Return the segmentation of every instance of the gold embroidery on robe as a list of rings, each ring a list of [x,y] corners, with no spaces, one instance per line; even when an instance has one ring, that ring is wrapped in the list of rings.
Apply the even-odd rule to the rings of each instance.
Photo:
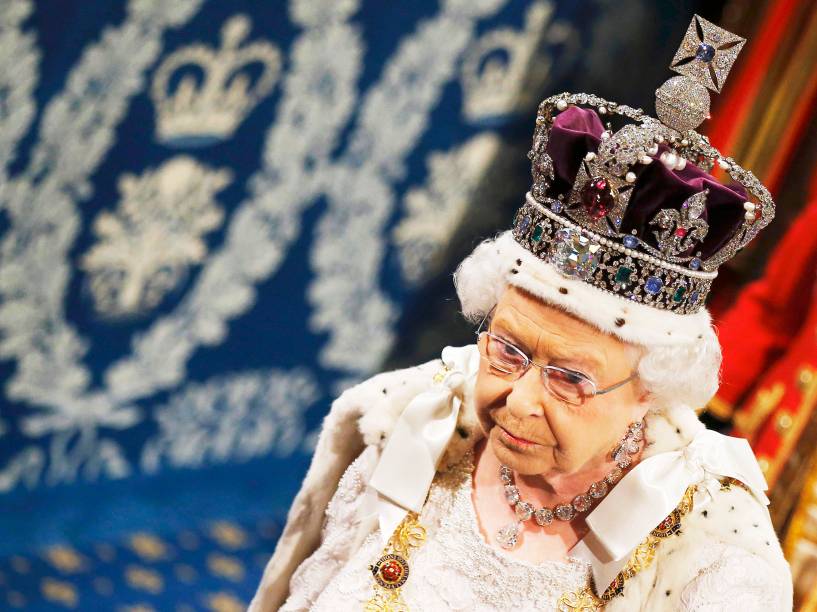
[[[627,563],[611,584],[607,587],[600,597],[596,596],[592,587],[585,587],[578,591],[564,593],[557,602],[557,609],[561,612],[596,612],[602,610],[606,603],[623,592],[626,582],[651,565],[654,559],[656,550],[662,540],[680,533],[681,519],[693,509],[693,497],[695,490],[695,486],[690,486],[686,491],[680,503],[649,535],[643,542],[636,547]]]

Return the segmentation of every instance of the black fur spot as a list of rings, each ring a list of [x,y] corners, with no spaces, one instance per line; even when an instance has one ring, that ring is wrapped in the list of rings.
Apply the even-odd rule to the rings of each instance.
[[[759,526],[759,524],[758,523],[754,523],[753,526],[753,527],[758,528]]]
[[[622,327],[626,322],[625,319],[621,318],[617,318],[615,321],[615,325],[618,327]]]
[[[676,432],[677,434],[681,434],[681,432],[680,428],[676,428]]]
[[[559,290],[560,293],[565,295],[568,294],[568,290],[565,288],[564,287],[560,287]]]
[[[468,432],[462,427],[457,427],[456,430],[459,435],[464,439],[468,437]]]
[[[737,529],[733,529],[733,533],[737,534],[738,532],[738,530]]]
[[[514,268],[513,268],[510,270],[512,274],[517,274],[518,272],[518,270]]]
[[[735,509],[734,505],[733,507],[732,505],[730,508],[730,511],[734,511]]]
[[[666,590],[665,594],[668,598],[670,596],[671,592],[671,590]]]
[[[517,265],[520,266],[522,265],[522,261],[521,259],[517,259],[516,262]]]
[[[701,513],[705,518],[708,517],[708,510],[703,510]]]
[[[383,387],[382,392],[385,396],[387,394],[387,390],[388,389],[384,388]]]

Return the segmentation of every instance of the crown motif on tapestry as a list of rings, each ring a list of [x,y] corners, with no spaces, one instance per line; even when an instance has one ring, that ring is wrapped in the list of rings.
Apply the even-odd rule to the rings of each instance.
[[[531,4],[526,13],[524,27],[520,32],[509,27],[491,31],[482,36],[468,52],[464,61],[461,76],[464,96],[463,113],[469,121],[482,121],[508,115],[532,106],[536,101],[532,96],[544,85],[551,63],[551,59],[543,55],[541,49],[543,35],[553,15],[553,5],[538,1]],[[552,23],[553,33],[552,37],[557,43],[560,36],[566,36],[565,29]]]
[[[272,89],[278,77],[281,62],[279,50],[267,42],[257,42],[241,47],[251,30],[251,21],[244,15],[237,15],[226,22],[221,31],[221,49],[215,49],[199,44],[183,48],[168,56],[156,72],[151,91],[157,114],[157,137],[162,142],[177,146],[201,145],[229,138],[244,118]],[[250,71],[260,66],[261,74],[253,79]],[[178,83],[171,92],[171,86],[176,79]]]
[[[534,184],[515,220],[514,235],[517,241],[565,275],[634,301],[682,314],[696,313],[703,305],[719,266],[737,253],[772,220],[776,208],[768,191],[754,175],[712,147],[707,138],[693,130],[709,115],[709,89],[719,92],[744,40],[695,15],[670,67],[681,75],[670,79],[656,91],[656,107],[660,121],[636,109],[591,95],[562,93],[544,100],[539,107],[530,157]],[[708,173],[717,165],[733,180],[725,185]],[[613,122],[624,124],[614,131]]]

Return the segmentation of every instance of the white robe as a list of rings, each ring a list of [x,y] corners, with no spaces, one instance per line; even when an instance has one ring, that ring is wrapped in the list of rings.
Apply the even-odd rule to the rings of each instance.
[[[320,599],[322,590],[342,588],[348,596],[345,602],[334,600],[335,610],[360,609],[361,579],[372,580],[366,569],[372,555],[379,556],[378,524],[366,499],[366,484],[384,442],[401,411],[418,394],[428,389],[441,363],[437,360],[417,367],[378,375],[345,392],[335,401],[325,421],[311,467],[289,513],[287,524],[249,610],[255,612],[277,611],[289,597],[286,610],[322,609]],[[733,487],[716,495],[703,511],[695,510],[683,519],[681,534],[662,540],[652,563],[626,582],[623,593],[608,603],[604,610],[729,610],[774,612],[791,609],[791,577],[765,507],[743,488]],[[669,414],[649,414],[647,420],[647,446],[643,456],[684,448],[702,426],[692,410],[675,409]],[[440,465],[441,472],[461,463],[464,455],[482,436],[467,392],[455,431]],[[415,605],[409,609],[433,609],[440,604],[427,593],[417,581],[402,588]],[[552,589],[572,587],[579,573],[567,571],[564,564],[550,564]],[[444,537],[441,546],[430,546],[426,571],[447,554]],[[465,572],[456,593],[480,591]],[[492,609],[484,595],[471,602],[478,609]],[[545,593],[531,593],[531,603],[542,609]],[[519,571],[517,560],[502,571]],[[348,482],[360,488],[357,494],[350,494]],[[341,486],[337,485],[348,468],[349,473]],[[369,560],[358,568],[360,560]]]

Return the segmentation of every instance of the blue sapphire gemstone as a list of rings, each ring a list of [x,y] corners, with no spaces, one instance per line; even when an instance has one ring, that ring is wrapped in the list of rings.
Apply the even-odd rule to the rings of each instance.
[[[689,303],[694,304],[698,303],[699,297],[700,297],[698,292],[696,291],[695,291],[690,295],[689,299]]]
[[[649,276],[646,280],[645,285],[645,289],[649,294],[654,295],[658,294],[661,290],[663,286],[663,282],[660,278],[653,276]]]
[[[526,215],[518,221],[517,226],[517,231],[518,235],[522,236],[526,234],[529,228],[531,223],[531,219],[530,215]]]
[[[693,270],[699,270],[702,264],[701,260],[699,258],[695,257],[689,263],[689,267]]]
[[[695,58],[706,63],[710,63],[714,58],[716,51],[714,47],[708,44],[702,42],[698,47]]]
[[[550,205],[551,210],[555,213],[560,213],[563,209],[563,203],[558,200],[553,200]]]
[[[638,238],[632,235],[628,235],[623,238],[623,243],[625,247],[632,249],[636,248],[638,246],[639,242]]]

